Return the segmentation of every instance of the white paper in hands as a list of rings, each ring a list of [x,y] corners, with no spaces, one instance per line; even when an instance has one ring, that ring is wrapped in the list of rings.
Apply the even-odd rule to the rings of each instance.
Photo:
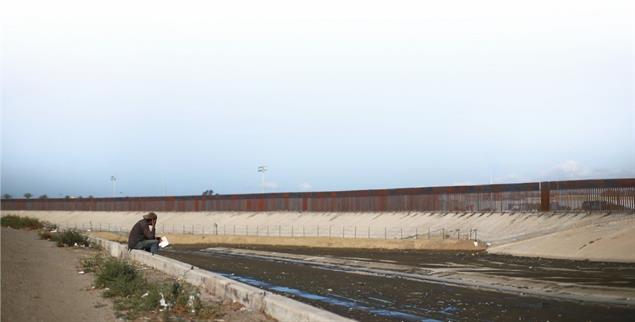
[[[161,240],[158,245],[162,248],[163,248],[169,245],[170,244],[168,240],[164,235],[163,237],[162,235]]]

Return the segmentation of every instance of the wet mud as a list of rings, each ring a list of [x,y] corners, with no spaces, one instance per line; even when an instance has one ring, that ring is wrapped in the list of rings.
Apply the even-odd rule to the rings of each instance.
[[[360,321],[625,321],[635,321],[635,308],[625,308],[583,304],[507,294],[379,276],[375,276],[311,267],[305,265],[230,256],[217,253],[197,252],[202,249],[229,245],[176,246],[163,254],[221,274],[230,278],[299,300]],[[629,287],[635,285],[635,265],[629,264],[552,260],[460,252],[396,251],[260,246],[242,246],[250,249],[364,260],[382,261],[426,267],[438,267],[459,266],[466,270],[489,268],[498,275],[521,276],[549,280],[572,281],[594,285]]]

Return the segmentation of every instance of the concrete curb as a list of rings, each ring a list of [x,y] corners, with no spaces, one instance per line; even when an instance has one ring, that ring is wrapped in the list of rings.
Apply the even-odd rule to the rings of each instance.
[[[299,322],[337,321],[348,322],[355,321],[315,307],[242,283],[233,280],[206,270],[199,269],[191,265],[159,255],[153,255],[147,252],[135,250],[129,252],[126,245],[99,238],[90,237],[89,239],[99,245],[113,257],[129,259],[161,271],[173,276],[181,278],[194,286],[202,288],[211,294],[220,297],[236,301],[242,304],[250,310],[262,312],[280,321]]]

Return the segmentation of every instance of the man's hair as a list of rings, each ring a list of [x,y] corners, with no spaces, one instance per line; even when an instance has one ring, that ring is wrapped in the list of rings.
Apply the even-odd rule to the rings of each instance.
[[[153,220],[157,219],[157,215],[153,212],[151,212],[143,216],[144,219],[149,220]]]

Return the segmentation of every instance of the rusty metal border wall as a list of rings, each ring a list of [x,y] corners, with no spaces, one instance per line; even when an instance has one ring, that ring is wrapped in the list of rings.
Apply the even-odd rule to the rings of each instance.
[[[369,190],[292,193],[244,194],[205,196],[131,197],[116,198],[44,199],[14,199],[2,200],[2,210],[50,210],[73,211],[161,211],[180,212],[203,211],[286,211],[309,212],[387,212],[410,211],[473,211],[477,212],[554,211],[571,211],[575,210],[594,211],[635,211],[635,179],[609,179],[605,180],[587,180],[485,185],[412,188]]]

